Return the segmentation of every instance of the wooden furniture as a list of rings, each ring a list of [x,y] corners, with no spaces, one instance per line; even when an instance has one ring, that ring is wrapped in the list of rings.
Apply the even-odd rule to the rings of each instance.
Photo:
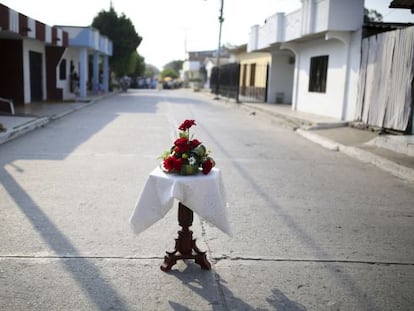
[[[178,222],[182,229],[178,233],[178,238],[175,239],[175,250],[172,252],[166,252],[167,254],[164,259],[164,263],[160,267],[163,271],[167,272],[176,264],[177,260],[194,259],[195,263],[199,264],[202,269],[207,270],[211,270],[211,265],[206,256],[206,252],[202,252],[196,245],[196,239],[193,239],[193,232],[188,228],[192,226],[193,218],[193,211],[181,203],[178,203]]]
[[[196,240],[193,237],[193,233],[190,229],[193,222],[193,213],[195,213],[204,220],[215,226],[223,232],[231,236],[232,232],[227,213],[227,206],[224,188],[220,170],[216,168],[212,169],[209,174],[205,175],[201,173],[193,176],[182,176],[163,172],[160,168],[156,168],[150,173],[139,197],[129,220],[132,230],[137,234],[141,233],[159,220],[163,218],[174,205],[174,202],[178,201],[178,223],[181,228],[175,241],[175,249],[171,252],[167,252],[163,263],[160,268],[164,271],[169,271],[175,264],[177,260],[192,259],[203,269],[210,269],[211,265],[208,261],[205,252],[200,251],[196,244]]]

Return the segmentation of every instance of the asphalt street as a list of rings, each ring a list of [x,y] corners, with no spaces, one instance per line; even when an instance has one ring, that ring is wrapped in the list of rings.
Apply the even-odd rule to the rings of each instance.
[[[393,310],[411,310],[414,303],[414,186],[373,166],[321,147],[307,140],[288,127],[231,105],[205,100],[195,94],[163,90],[131,90],[105,99],[47,124],[43,127],[0,146],[0,310]],[[210,149],[224,180],[234,236],[229,237],[196,215],[192,229],[200,249],[207,251],[213,270],[202,270],[192,261],[179,261],[168,274],[160,270],[165,252],[173,249],[178,227],[174,208],[160,221],[138,236],[132,233],[127,221],[148,175],[159,163],[158,156],[170,147],[176,137],[178,125],[185,119],[196,119],[197,125],[191,132]]]

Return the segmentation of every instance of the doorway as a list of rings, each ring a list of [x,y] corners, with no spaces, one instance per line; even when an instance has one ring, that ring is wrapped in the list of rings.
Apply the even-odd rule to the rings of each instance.
[[[41,101],[43,98],[43,83],[42,67],[43,69],[42,62],[42,54],[37,52],[29,51],[30,71],[30,78],[31,102],[37,101]]]

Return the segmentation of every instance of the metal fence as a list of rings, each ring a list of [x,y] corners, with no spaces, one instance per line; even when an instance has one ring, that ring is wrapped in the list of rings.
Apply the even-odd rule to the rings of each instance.
[[[268,73],[269,69],[268,65],[262,65],[250,64],[248,68],[247,65],[243,65],[243,71],[240,64],[236,63],[232,63],[213,68],[210,80],[210,85],[212,93],[213,93],[226,97],[244,101],[265,102],[267,101],[267,93]]]
[[[266,102],[267,100],[267,94],[268,76],[269,66],[266,64],[260,64],[252,63],[250,64],[243,64],[243,67],[241,71],[240,99],[245,101]]]
[[[213,93],[238,100],[239,88],[240,64],[236,63],[230,63],[232,64],[221,65],[223,66],[213,68],[210,80],[210,86]]]

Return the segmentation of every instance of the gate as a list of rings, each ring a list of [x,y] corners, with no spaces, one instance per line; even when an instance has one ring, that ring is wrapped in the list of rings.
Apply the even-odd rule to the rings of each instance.
[[[238,99],[239,87],[240,65],[237,63],[229,63],[231,64],[226,64],[219,67],[214,67],[211,74],[210,83],[211,91],[222,96],[231,98]]]
[[[260,64],[253,63],[249,64],[243,64],[241,71],[242,78],[240,90],[240,100],[251,101],[266,102],[267,100],[268,77],[269,69],[269,65],[265,64]]]

